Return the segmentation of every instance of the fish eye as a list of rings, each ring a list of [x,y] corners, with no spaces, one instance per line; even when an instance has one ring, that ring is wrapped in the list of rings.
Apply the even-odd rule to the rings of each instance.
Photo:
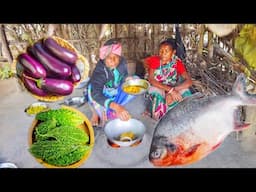
[[[160,158],[161,154],[161,149],[157,149],[151,153],[151,157],[154,158]]]

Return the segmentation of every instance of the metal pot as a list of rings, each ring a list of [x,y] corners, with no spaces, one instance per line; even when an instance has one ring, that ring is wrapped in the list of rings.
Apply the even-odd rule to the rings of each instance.
[[[141,142],[145,133],[146,129],[143,123],[140,121],[136,119],[132,118],[127,121],[123,121],[118,118],[113,120],[112,120],[105,124],[104,131],[108,140],[112,143],[119,147],[125,147],[132,146],[137,143]]]

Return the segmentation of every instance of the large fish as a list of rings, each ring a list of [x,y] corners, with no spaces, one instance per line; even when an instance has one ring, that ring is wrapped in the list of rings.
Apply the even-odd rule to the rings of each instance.
[[[161,166],[184,165],[193,163],[205,157],[219,147],[226,137],[228,135],[233,131],[237,131],[249,127],[249,124],[236,121],[234,117],[235,111],[239,105],[256,105],[256,95],[249,95],[246,91],[246,87],[245,82],[246,78],[243,74],[239,74],[234,84],[231,95],[205,96],[199,93],[186,98],[174,108],[170,110],[160,119],[155,128],[149,154],[149,161],[155,166]]]

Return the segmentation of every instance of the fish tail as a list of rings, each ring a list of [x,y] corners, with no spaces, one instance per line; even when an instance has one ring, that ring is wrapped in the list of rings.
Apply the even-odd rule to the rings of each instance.
[[[242,73],[238,75],[236,80],[233,86],[232,93],[233,95],[237,96],[241,99],[243,103],[241,104],[246,105],[256,105],[256,94],[248,94],[246,90],[246,77],[244,73]]]

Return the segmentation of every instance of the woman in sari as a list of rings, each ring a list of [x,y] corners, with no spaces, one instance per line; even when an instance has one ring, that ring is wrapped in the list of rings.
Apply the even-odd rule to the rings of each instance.
[[[148,79],[151,85],[152,85],[148,91],[149,95],[150,103],[149,110],[150,114],[153,119],[158,120],[169,110],[175,106],[185,97],[191,95],[189,88],[192,84],[192,80],[183,63],[180,58],[175,55],[176,51],[176,44],[175,39],[169,38],[160,43],[158,56],[153,56],[145,58],[145,63],[148,67]]]

